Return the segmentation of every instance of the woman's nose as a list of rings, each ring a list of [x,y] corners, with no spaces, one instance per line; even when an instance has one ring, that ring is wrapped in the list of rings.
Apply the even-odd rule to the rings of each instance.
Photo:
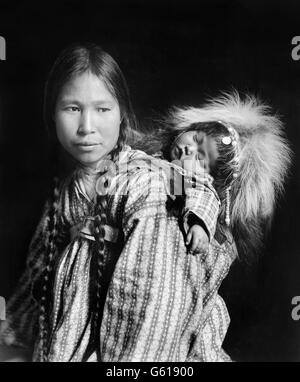
[[[78,134],[81,135],[86,135],[94,132],[93,124],[92,121],[91,114],[88,112],[83,111],[80,118],[78,130]]]

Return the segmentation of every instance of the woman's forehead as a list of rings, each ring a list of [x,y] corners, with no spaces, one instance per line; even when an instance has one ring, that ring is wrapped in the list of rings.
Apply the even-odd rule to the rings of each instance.
[[[103,80],[98,77],[90,72],[86,72],[72,77],[62,88],[60,94],[60,98],[67,99],[73,99],[84,100],[92,102],[102,102],[115,100],[112,94],[111,94]]]

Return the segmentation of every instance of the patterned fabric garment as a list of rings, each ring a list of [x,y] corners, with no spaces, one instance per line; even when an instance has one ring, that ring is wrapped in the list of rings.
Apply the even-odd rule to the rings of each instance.
[[[170,207],[175,200],[170,193],[169,178],[165,171],[157,171],[154,166],[149,165],[149,157],[142,152],[133,150],[128,146],[121,152],[117,175],[111,181],[108,202],[108,225],[119,230],[121,239],[115,242],[107,237],[105,255],[105,268],[101,282],[101,319],[99,337],[101,361],[226,361],[231,360],[221,348],[230,320],[225,304],[218,292],[218,288],[227,274],[235,254],[229,241],[219,244],[214,238],[219,202],[211,185],[211,179],[205,176],[197,185],[197,193],[194,188],[187,192],[184,209],[184,217],[189,210],[202,218],[209,232],[211,239],[208,253],[196,255],[189,253],[184,242],[184,225]],[[78,233],[72,236],[60,246],[55,258],[52,277],[49,310],[49,322],[48,361],[83,361],[91,333],[90,304],[94,265],[92,259],[94,241],[86,235]],[[7,307],[7,319],[2,325],[0,338],[4,344],[34,348],[33,361],[39,361],[40,345],[38,323],[38,306],[40,285],[45,267],[45,244],[48,238],[49,203],[47,203],[42,218],[30,245],[27,267]],[[61,218],[65,227],[73,227],[90,215],[93,203],[85,190],[83,170],[76,170],[62,185],[60,198]],[[87,361],[97,361],[96,352],[91,352]],[[130,165],[122,167],[127,160]]]

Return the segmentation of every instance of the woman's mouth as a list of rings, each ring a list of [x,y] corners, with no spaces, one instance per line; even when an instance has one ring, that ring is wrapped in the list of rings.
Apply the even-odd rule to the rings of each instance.
[[[79,150],[84,151],[90,151],[94,149],[96,147],[100,145],[100,143],[93,143],[83,142],[81,143],[76,143],[75,145]]]

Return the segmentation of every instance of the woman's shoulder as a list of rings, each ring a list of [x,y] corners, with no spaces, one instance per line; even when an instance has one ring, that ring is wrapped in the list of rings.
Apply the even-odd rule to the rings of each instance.
[[[127,164],[127,169],[132,170],[141,170],[155,172],[168,171],[172,168],[174,171],[179,173],[183,175],[186,174],[185,170],[176,163],[170,162],[163,158],[164,157],[154,155],[150,155],[143,151],[131,148],[130,146],[126,146],[126,149],[122,151],[119,160],[121,165],[125,166],[125,168]]]
[[[117,174],[122,178],[127,177],[128,184],[129,186],[138,187],[145,185],[149,189],[154,190],[158,188],[168,194],[172,193],[171,188],[176,195],[181,195],[183,191],[183,183],[185,189],[190,187],[189,180],[191,178],[191,174],[176,163],[168,161],[162,158],[150,155],[140,150],[135,150],[128,146],[120,153],[119,159],[119,163],[116,163],[117,169]],[[194,180],[192,181],[193,187],[205,184],[211,188],[212,188],[212,183],[208,175],[204,174],[192,174]]]
[[[139,163],[144,164],[149,164],[149,161],[153,161],[154,157],[141,150],[132,148],[131,146],[126,145],[120,153],[119,156],[119,160],[120,164],[124,164],[126,162],[131,164],[135,164]]]
[[[118,183],[125,186],[129,193],[144,192],[154,190],[165,190],[165,184],[164,173],[160,171],[161,165],[157,159],[140,150],[136,150],[127,146],[120,154],[118,163],[116,163],[116,180],[120,179]]]
[[[118,169],[120,173],[125,172],[131,175],[140,174],[147,174],[155,172],[159,172],[160,168],[162,168],[165,162],[160,159],[154,157],[140,150],[133,149],[129,146],[125,146],[127,147],[120,153],[118,163],[116,163]]]

